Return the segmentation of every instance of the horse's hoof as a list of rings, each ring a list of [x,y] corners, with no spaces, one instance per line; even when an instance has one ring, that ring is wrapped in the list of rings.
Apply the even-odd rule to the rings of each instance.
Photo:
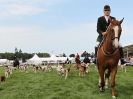
[[[112,96],[113,99],[117,97],[116,96]]]
[[[105,91],[104,88],[100,87],[99,90],[100,88],[100,92],[104,92]]]
[[[98,84],[98,88],[102,88],[100,84]]]
[[[105,89],[108,89],[108,86],[105,86]]]

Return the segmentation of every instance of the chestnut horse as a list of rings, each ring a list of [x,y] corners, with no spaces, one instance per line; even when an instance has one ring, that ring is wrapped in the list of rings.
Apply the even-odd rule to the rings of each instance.
[[[109,27],[108,25],[108,29],[106,31],[106,35],[104,37],[103,41],[99,47],[98,49],[97,56],[97,62],[99,74],[99,85],[100,91],[104,91],[104,87],[106,88],[108,86],[108,82],[110,74],[111,74],[111,81],[112,93],[112,97],[114,98],[116,97],[115,90],[115,79],[117,71],[117,68],[118,62],[120,58],[119,46],[119,42],[120,36],[122,31],[121,24],[122,23],[124,18],[120,21],[116,20],[109,20],[111,21]]]

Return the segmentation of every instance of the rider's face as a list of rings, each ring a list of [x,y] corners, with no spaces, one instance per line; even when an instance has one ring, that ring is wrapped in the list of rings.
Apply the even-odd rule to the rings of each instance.
[[[111,11],[109,10],[104,10],[104,15],[106,16],[110,16]]]

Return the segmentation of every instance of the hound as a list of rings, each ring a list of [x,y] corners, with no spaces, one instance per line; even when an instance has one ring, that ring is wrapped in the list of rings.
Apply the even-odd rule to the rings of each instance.
[[[60,76],[65,76],[65,79],[67,79],[69,71],[70,71],[71,65],[69,68],[65,68],[63,64],[63,66],[59,65],[58,64],[57,70],[58,74],[62,75]]]
[[[35,73],[39,70],[41,70],[41,66],[37,65],[39,66],[33,65],[33,70]]]
[[[126,68],[126,62],[125,64],[121,64],[120,66],[123,72],[124,70],[126,73],[127,69],[126,71],[127,66]]]
[[[5,77],[7,78],[12,74],[13,68],[12,70],[11,66],[5,66]]]
[[[26,65],[20,65],[19,68],[21,71],[26,71]]]
[[[81,77],[85,76],[86,71],[86,67],[87,68],[85,63],[82,62],[79,66],[78,69],[79,67],[79,76],[81,76]]]
[[[4,76],[0,76],[0,83],[5,81],[6,77]]]

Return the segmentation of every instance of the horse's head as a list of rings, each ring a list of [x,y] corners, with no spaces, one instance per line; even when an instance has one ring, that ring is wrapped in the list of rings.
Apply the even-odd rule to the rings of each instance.
[[[111,33],[107,33],[108,36],[108,34],[112,37],[109,38],[114,41],[113,42],[112,45],[116,48],[118,48],[119,44],[119,41],[122,30],[121,25],[122,21],[123,23],[124,17],[123,19],[119,21],[117,20],[113,20],[115,19],[111,20],[111,21],[107,32],[111,32]]]

